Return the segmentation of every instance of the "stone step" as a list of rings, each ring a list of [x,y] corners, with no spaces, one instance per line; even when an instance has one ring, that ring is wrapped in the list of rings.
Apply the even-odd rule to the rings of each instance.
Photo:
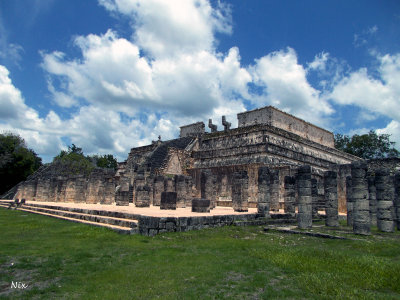
[[[4,206],[4,205],[8,206],[10,203],[14,203],[14,200],[0,200],[0,205]]]
[[[79,223],[95,226],[111,229],[112,230],[122,234],[131,234],[136,233],[138,232],[137,228],[133,228],[122,226],[113,225],[109,224],[90,221],[79,219],[68,217],[57,215],[51,213],[47,213],[33,210],[25,208],[18,208],[18,210],[46,216],[52,217],[69,221]]]
[[[65,217],[94,222],[102,223],[111,225],[115,225],[125,227],[136,228],[139,221],[125,218],[107,217],[109,216],[94,215],[89,213],[81,213],[62,210],[54,209],[39,207],[32,206],[29,204],[23,206],[23,208],[28,209],[35,211],[47,213]]]
[[[38,205],[24,204],[23,206],[18,208],[18,210],[24,211],[32,213],[44,215],[66,220],[76,222],[97,226],[104,227],[111,229],[120,233],[130,234],[138,232],[138,221],[135,219],[120,218],[114,217],[103,216],[99,214],[97,215],[92,215],[89,213],[82,213],[72,212],[68,210],[56,210],[54,206],[46,205]],[[8,208],[9,204],[15,201],[8,201],[0,200],[0,207]],[[104,211],[96,211],[94,212],[101,213],[109,213]],[[52,208],[45,208],[39,206],[46,206]],[[127,214],[128,216],[132,216],[131,214]]]
[[[53,205],[39,204],[30,202],[24,205],[28,205],[32,207],[44,208],[49,209],[54,209],[62,211],[66,211],[71,212],[88,214],[108,217],[121,218],[127,219],[136,220],[140,217],[140,215],[121,212],[115,211],[100,210],[72,207],[67,207],[59,205]]]
[[[1,202],[0,203],[0,207],[8,208],[11,203],[14,203],[14,201],[8,201],[10,202],[3,201]],[[15,209],[15,206],[11,208],[11,209]]]

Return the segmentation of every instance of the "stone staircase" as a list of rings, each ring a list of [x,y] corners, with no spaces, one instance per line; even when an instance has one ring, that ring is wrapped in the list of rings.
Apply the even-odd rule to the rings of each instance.
[[[79,223],[108,228],[122,234],[133,234],[138,233],[138,215],[111,211],[86,209],[38,204],[29,203],[21,205],[23,206],[16,209],[18,210],[48,216]],[[0,200],[0,207],[4,207],[6,208],[14,201],[8,200],[10,201]]]

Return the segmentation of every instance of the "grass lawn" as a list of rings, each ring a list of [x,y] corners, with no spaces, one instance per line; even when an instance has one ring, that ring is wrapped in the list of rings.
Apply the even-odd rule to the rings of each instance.
[[[400,233],[375,235],[366,237],[347,235],[357,240],[334,240],[271,232],[263,232],[263,227],[227,227],[197,231],[164,234],[153,237],[120,235],[109,230],[22,212],[0,208],[0,298],[11,299],[134,299],[220,299],[224,298],[239,299],[333,299],[361,298],[366,299],[400,299]],[[11,289],[12,282],[21,282],[29,286],[25,289]]]

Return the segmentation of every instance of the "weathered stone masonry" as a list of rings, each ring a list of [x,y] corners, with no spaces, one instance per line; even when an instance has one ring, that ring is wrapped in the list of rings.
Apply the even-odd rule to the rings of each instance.
[[[163,191],[176,193],[178,208],[191,206],[194,198],[210,200],[210,210],[219,205],[230,206],[243,212],[250,207],[257,207],[260,214],[267,217],[270,211],[282,209],[293,214],[297,205],[302,214],[304,208],[310,205],[312,213],[316,217],[317,211],[325,208],[324,197],[324,172],[334,169],[337,174],[338,209],[346,211],[346,190],[345,177],[351,174],[349,164],[360,159],[353,156],[334,149],[332,133],[271,107],[265,107],[260,109],[238,114],[239,127],[231,129],[225,117],[221,118],[224,129],[220,130],[210,122],[212,133],[206,133],[204,123],[200,122],[182,126],[179,138],[167,141],[159,139],[146,146],[132,148],[126,161],[120,163],[117,171],[114,175],[110,170],[95,170],[88,174],[78,174],[72,175],[41,170],[37,176],[20,185],[18,193],[25,198],[47,201],[62,201],[127,205],[132,203],[139,207],[151,205],[160,206]],[[308,164],[312,202],[306,206],[301,200],[301,204],[295,201],[305,196],[301,193],[297,196],[299,182],[293,181],[299,167]],[[285,178],[290,178],[285,186]]]

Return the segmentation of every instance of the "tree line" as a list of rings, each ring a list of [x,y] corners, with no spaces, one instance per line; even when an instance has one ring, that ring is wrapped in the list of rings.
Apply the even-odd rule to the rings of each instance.
[[[355,134],[352,136],[340,134],[335,134],[335,148],[342,151],[359,157],[365,159],[388,158],[395,157],[399,157],[400,153],[395,147],[395,142],[390,141],[390,134],[378,134],[372,130],[368,132],[370,133],[359,135],[360,134]]]

